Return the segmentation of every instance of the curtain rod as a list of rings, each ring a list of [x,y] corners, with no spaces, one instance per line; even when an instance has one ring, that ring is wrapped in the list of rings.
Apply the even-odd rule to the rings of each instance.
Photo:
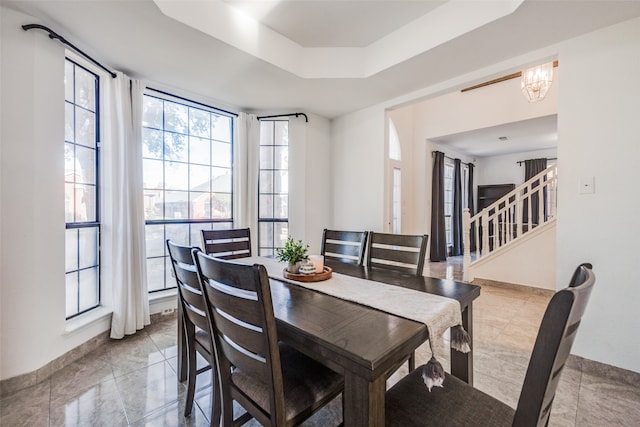
[[[516,164],[517,162],[519,166],[521,166],[523,162],[524,164],[526,161],[526,160],[524,161],[517,161]],[[557,160],[557,158],[546,158],[547,161],[552,160]]]
[[[444,155],[445,158],[450,160],[454,161],[457,160],[446,155]],[[466,165],[473,164],[473,162],[465,162],[461,161],[461,164]],[[437,151],[432,151],[432,157],[436,152]]]
[[[45,31],[49,33],[49,38],[59,40],[63,44],[68,46],[85,58],[108,73],[114,78],[116,77],[116,73],[110,70],[94,59],[61,36],[47,27],[42,25],[36,24],[28,24],[26,25],[22,25],[22,29],[25,31],[32,29],[40,29]]]
[[[157,89],[149,87],[145,89],[152,91],[178,99],[185,101],[211,109],[231,115],[238,117],[238,113],[236,113],[219,108],[206,104],[186,98],[170,93]]]
[[[286,117],[295,116],[296,118],[300,116],[300,115],[304,116],[306,122],[308,123],[308,118],[306,114],[305,113],[297,112],[299,113],[282,114],[278,115],[262,116],[257,117],[258,120],[272,118],[282,117]]]
[[[522,74],[522,70],[518,72],[514,73],[504,76],[485,82],[469,87],[461,89],[461,92],[464,92],[476,89],[505,81],[516,78],[520,78]],[[553,67],[558,67],[559,63],[558,60],[553,60]]]

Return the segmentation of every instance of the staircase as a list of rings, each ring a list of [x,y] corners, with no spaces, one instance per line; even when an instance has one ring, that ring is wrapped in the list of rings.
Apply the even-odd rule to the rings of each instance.
[[[554,164],[516,188],[491,205],[472,217],[466,208],[463,214],[464,244],[463,269],[463,280],[468,281],[474,280],[472,268],[476,263],[484,262],[497,253],[504,251],[536,233],[545,229],[548,224],[555,223],[557,207],[557,166]],[[475,259],[471,262],[472,253]]]

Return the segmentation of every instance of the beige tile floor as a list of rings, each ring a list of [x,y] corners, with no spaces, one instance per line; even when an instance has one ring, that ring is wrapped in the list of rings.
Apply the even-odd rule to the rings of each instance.
[[[37,385],[0,399],[0,425],[4,427],[31,426],[208,426],[210,374],[202,374],[198,380],[196,402],[190,419],[182,416],[186,388],[176,379],[176,316],[166,316],[137,334],[120,341],[113,341],[54,374],[51,378]],[[515,408],[538,325],[549,298],[524,291],[484,286],[480,297],[474,304],[474,366],[475,386]],[[550,422],[550,426],[640,426],[640,384],[618,375],[593,362],[575,358],[563,372]],[[306,422],[305,426],[330,426],[339,424],[341,403],[338,399]],[[437,277],[461,279],[459,260],[453,258],[447,263],[428,264],[425,274]],[[436,347],[436,355],[448,371],[447,337]],[[417,363],[425,363],[431,355],[426,344],[417,350]],[[388,380],[390,385],[407,372],[404,366]]]

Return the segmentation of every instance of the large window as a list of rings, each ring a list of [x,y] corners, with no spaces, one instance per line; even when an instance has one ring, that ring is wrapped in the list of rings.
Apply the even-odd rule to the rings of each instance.
[[[146,228],[147,266],[148,288],[150,292],[175,287],[175,280],[171,276],[171,268],[165,244],[166,239],[185,245],[201,246],[201,229],[230,229],[233,223],[232,210],[233,118],[198,104],[169,97],[159,97],[147,94],[144,98],[142,127],[144,199]]]
[[[288,164],[289,150],[288,121],[262,120],[260,131],[260,155],[258,221],[259,225],[259,255],[266,256],[274,254],[275,249],[283,247],[288,235]]]
[[[65,142],[64,146],[65,172],[65,213],[66,233],[65,237],[66,305],[66,318],[68,319],[100,305],[100,284],[99,247],[100,231],[99,196],[99,77],[92,72],[67,58],[65,62]]]
[[[444,205],[445,227],[445,231],[447,247],[451,247],[453,242],[452,227],[453,201],[453,178],[454,166],[450,163],[445,163],[444,172]]]
[[[445,224],[445,229],[447,245],[449,249],[453,246],[453,224],[452,220],[454,197],[454,164],[449,162],[445,163],[444,174],[444,202]],[[468,188],[469,170],[467,164],[462,163],[461,166],[461,205],[463,210],[468,207]]]

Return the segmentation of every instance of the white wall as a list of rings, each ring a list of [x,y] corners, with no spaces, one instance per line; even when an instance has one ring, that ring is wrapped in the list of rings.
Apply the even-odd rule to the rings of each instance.
[[[54,359],[110,328],[109,316],[77,328],[65,321],[64,220],[64,91],[64,48],[47,37],[46,33],[36,31],[24,32],[19,26],[34,22],[33,18],[2,7],[1,44],[2,51],[1,86],[2,96],[0,162],[1,230],[0,252],[0,380],[35,371]],[[309,113],[309,124],[302,118],[292,118],[290,163],[292,196],[290,216],[291,235],[310,244],[312,252],[319,252],[322,229],[331,225],[331,149],[329,120]],[[151,303],[157,309],[175,307],[175,296]]]
[[[509,246],[498,250],[490,257],[481,259],[470,267],[470,278],[485,279],[513,284],[517,284],[550,290],[556,290],[556,261],[557,257],[556,244],[556,222],[551,223],[509,244]]]
[[[638,263],[636,244],[639,240],[639,228],[635,226],[635,217],[640,207],[636,197],[635,183],[639,181],[640,168],[633,168],[633,162],[640,157],[640,121],[637,117],[640,110],[640,87],[636,82],[640,67],[640,19],[635,20],[594,32],[560,44],[547,47],[435,85],[336,119],[333,124],[333,172],[337,179],[334,185],[334,223],[343,227],[383,221],[383,191],[371,195],[371,189],[381,186],[371,184],[376,168],[383,169],[384,111],[404,107],[418,100],[435,97],[450,91],[513,71],[540,60],[558,56],[562,70],[562,87],[558,92],[558,111],[539,111],[538,116],[558,113],[558,166],[562,172],[560,176],[557,233],[557,283],[561,286],[567,283],[574,268],[581,262],[592,261],[598,278],[595,291],[580,329],[574,351],[578,355],[640,373],[640,326],[636,305],[640,298],[640,274],[635,268]],[[578,195],[579,178],[596,176],[596,193],[592,195]],[[414,139],[419,142],[429,133],[419,131],[419,126],[430,127],[415,113]],[[444,120],[436,136],[454,133],[451,122]],[[364,164],[362,180],[352,180],[358,177],[353,164]],[[347,176],[350,180],[342,188],[337,183]],[[432,123],[438,125],[438,111],[434,111]],[[483,127],[478,123],[469,123],[469,129]],[[369,162],[360,162],[363,155]],[[369,148],[373,153],[361,153]],[[352,202],[355,196],[361,203]]]
[[[475,179],[475,185],[514,184],[517,186],[524,183],[525,171],[524,164],[520,165],[516,162],[520,161],[538,158],[557,158],[557,149],[546,149],[498,156],[484,157],[476,159]],[[547,163],[550,165],[556,160]]]
[[[640,19],[634,20],[536,51],[336,119],[331,123],[330,166],[325,170],[332,178],[330,185],[333,196],[328,208],[332,227],[381,230],[384,226],[385,111],[416,100],[458,89],[468,83],[515,70],[523,64],[558,54],[564,79],[558,96],[559,166],[562,170],[558,209],[557,244],[558,284],[566,283],[578,262],[592,261],[597,275],[596,286],[573,351],[581,356],[640,372],[640,338],[636,304],[640,299],[640,274],[634,267],[639,263],[635,245],[640,234],[634,220],[639,207],[634,184],[639,181],[640,169],[632,166],[640,154],[640,120],[640,88],[636,83],[640,68]],[[64,230],[62,141],[63,135],[63,49],[40,32],[24,32],[18,27],[33,20],[2,7],[1,20],[1,62],[0,217],[0,380],[34,370],[102,331],[87,327],[72,334],[64,334]],[[596,193],[590,196],[577,194],[581,177],[596,177]],[[326,139],[320,122],[315,140],[320,147]],[[304,238],[310,239],[318,225],[305,225]],[[420,182],[430,189],[427,179],[415,179],[415,192],[421,192]],[[453,133],[444,120],[439,135]],[[413,130],[414,140],[424,141],[426,134]],[[305,188],[318,188],[317,175]],[[417,117],[412,120],[416,129],[424,125]],[[424,156],[429,160],[430,148],[425,144]],[[311,222],[324,223],[321,213]],[[431,176],[428,161],[423,176]],[[416,164],[422,162],[416,150]]]
[[[355,230],[368,230],[379,231],[384,229],[384,181],[385,169],[384,160],[386,156],[385,147],[385,114],[384,109],[373,107],[332,120],[331,133],[331,165],[333,205],[332,227],[340,229]]]
[[[403,156],[403,233],[430,233],[431,211],[432,151],[441,151],[451,158],[459,158],[464,162],[472,162],[474,158],[456,151],[446,145],[432,142],[431,138],[554,114],[557,110],[557,84],[553,86],[544,102],[528,103],[521,94],[518,78],[488,87],[462,93],[456,90],[390,111],[389,115],[394,121],[402,144]],[[484,175],[489,181],[497,178],[510,180],[505,182],[523,183],[524,168],[519,168],[515,161],[523,158],[512,159],[508,156],[492,158],[479,158],[475,163],[474,187],[482,185]],[[530,154],[536,157],[556,157],[556,150],[545,150],[540,152],[522,153],[526,156]]]
[[[0,378],[4,379],[40,368],[48,362],[103,331],[100,326],[69,334],[65,334],[64,207],[64,102],[64,54],[62,46],[53,42],[42,32],[21,30],[20,25],[34,22],[31,18],[2,7],[1,20],[1,122],[0,157],[1,231],[0,246],[1,250],[0,311],[1,324],[0,343]]]
[[[412,106],[415,110],[416,138],[428,139],[520,121],[555,114],[557,109],[558,84],[553,84],[544,100],[536,103],[527,103],[521,92],[519,79],[512,79],[500,83],[465,92],[453,89],[446,94],[428,99]]]
[[[330,123],[327,119],[317,115],[309,114],[309,122],[305,123],[304,118],[290,119],[290,154],[289,165],[290,175],[289,179],[290,185],[289,215],[290,235],[310,245],[310,253],[320,253],[323,228],[331,228],[331,192],[332,178],[330,162],[331,156],[330,129]]]
[[[640,180],[640,169],[634,165],[640,157],[640,87],[637,82],[640,71],[640,19],[635,19],[566,42],[561,46],[559,58],[563,71],[563,83],[559,97],[558,134],[560,142],[558,152],[560,174],[558,217],[558,284],[567,283],[575,266],[584,261],[593,262],[596,284],[574,348],[575,353],[588,358],[640,372],[640,321],[638,316],[640,296],[640,277],[638,249],[640,234],[637,219],[640,208],[637,185]],[[579,194],[579,179],[595,176],[595,194]]]

